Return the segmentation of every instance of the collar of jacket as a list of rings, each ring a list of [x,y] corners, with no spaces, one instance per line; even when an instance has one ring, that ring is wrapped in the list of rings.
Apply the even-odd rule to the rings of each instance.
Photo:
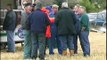
[[[64,7],[61,9],[70,9],[65,7]]]
[[[36,9],[37,11],[41,11],[41,9]]]
[[[14,10],[9,10],[6,12],[12,12]]]

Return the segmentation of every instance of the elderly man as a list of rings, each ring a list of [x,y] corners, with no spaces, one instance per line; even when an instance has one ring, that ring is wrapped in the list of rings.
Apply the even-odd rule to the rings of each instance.
[[[79,11],[80,5],[76,4],[78,5],[75,5],[73,10],[76,16],[77,20],[75,21],[77,21],[75,25],[76,31],[77,32],[74,36],[73,38],[74,42],[73,40],[74,44],[74,54],[77,54],[78,52],[78,39],[80,36],[80,15],[78,11]]]
[[[59,54],[62,54],[61,42],[60,41],[58,38],[57,34],[57,30],[56,32],[57,28],[56,30],[55,19],[56,13],[58,12],[58,8],[59,6],[55,4],[53,6],[52,4],[52,9],[49,11],[51,11],[49,15],[50,20],[51,24],[50,23],[51,29],[51,37],[47,39],[50,41],[48,41],[49,43],[49,54],[52,55],[54,54],[53,50],[55,45],[55,42],[57,42],[57,45]]]
[[[63,49],[62,55],[65,55],[66,57],[67,53],[67,48],[69,48],[69,52],[71,57],[74,53],[74,48],[73,39],[73,35],[76,34],[75,27],[74,26],[76,22],[76,18],[74,13],[68,8],[68,3],[67,2],[63,2],[62,5],[62,9],[57,13],[55,22],[57,27],[58,37],[59,35],[59,40],[61,40],[62,49]]]
[[[89,36],[89,28],[90,30],[89,23],[89,18],[86,13],[85,11],[85,7],[81,6],[79,10],[79,14],[81,14],[80,22],[81,26],[80,38],[80,42],[83,52],[83,53],[85,57],[90,56],[90,44],[88,36]]]
[[[62,55],[62,51],[61,40],[60,41],[57,33],[57,29],[55,23],[55,21],[53,25],[52,23],[52,30],[51,28],[52,32],[52,33],[54,37],[54,40],[56,38],[57,45],[58,51],[59,54]],[[51,15],[50,13],[50,17],[52,17],[56,18],[55,17],[58,11],[59,6],[55,4],[53,6],[52,4],[53,16],[51,16]]]
[[[39,49],[39,56],[40,60],[44,60],[45,58],[45,53],[44,55],[45,50],[45,46],[46,42],[45,43],[46,39],[46,35],[45,37],[46,29],[46,28],[50,23],[50,22],[47,15],[43,12],[42,13],[41,7],[42,9],[42,4],[39,2],[38,2],[35,7],[36,10],[33,12],[32,13],[29,17],[29,24],[31,32],[32,44],[32,58],[35,59],[36,59],[38,55],[37,52]],[[39,46],[38,47],[38,45],[39,45]]]
[[[24,45],[24,59],[31,59],[31,50],[32,52],[31,47],[32,47],[31,44],[32,46],[31,41],[31,35],[29,27],[27,25],[27,21],[32,9],[31,4],[32,3],[26,3],[24,7],[24,9],[21,14],[22,15],[21,22],[22,28],[24,32],[25,36]]]
[[[80,37],[80,41],[83,52],[83,53],[85,57],[90,56],[90,46],[89,37],[88,39],[90,27],[88,26],[90,26],[89,22],[89,18],[86,13],[85,9],[87,9],[85,7],[81,6],[79,10],[79,14],[81,15],[80,21],[81,27]]]

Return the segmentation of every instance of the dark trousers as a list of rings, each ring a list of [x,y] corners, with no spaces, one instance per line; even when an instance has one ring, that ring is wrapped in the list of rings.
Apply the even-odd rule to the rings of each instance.
[[[74,50],[74,53],[77,54],[78,52],[78,37],[80,40],[80,33],[76,34],[73,36]]]
[[[52,37],[48,39],[49,49],[49,54],[54,54],[54,50],[53,52],[54,49],[54,44],[55,46],[54,42],[55,44],[54,40],[55,42],[55,38]]]
[[[88,31],[84,31],[80,33],[80,42],[83,52],[84,55],[90,55],[90,44],[88,36],[89,36],[89,32]]]
[[[60,40],[58,35],[56,38],[56,39],[58,51],[59,54],[62,55],[62,53],[63,49],[62,51],[61,39]]]
[[[66,48],[69,48],[69,50],[74,50],[73,37],[74,36],[69,35],[67,36],[59,36],[59,38],[61,41],[61,43],[63,51],[68,49]]]
[[[36,59],[38,55],[37,51],[39,50],[39,57],[40,59],[44,59],[45,57],[45,53],[44,55],[45,49],[46,40],[45,33],[41,33],[37,34],[35,33],[31,33],[32,41],[32,55],[31,53],[32,58]]]
[[[48,40],[49,51],[49,54],[54,54],[54,51],[53,51],[55,47],[55,44],[57,44],[58,52],[60,54],[62,54],[62,50],[61,41],[57,36],[56,38],[54,37],[50,38]]]

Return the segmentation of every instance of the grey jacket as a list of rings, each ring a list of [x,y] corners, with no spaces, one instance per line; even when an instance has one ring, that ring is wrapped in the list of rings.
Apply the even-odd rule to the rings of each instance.
[[[21,21],[22,29],[27,29],[27,20],[29,15],[25,13],[27,12],[23,11],[22,10],[21,17],[22,15]]]

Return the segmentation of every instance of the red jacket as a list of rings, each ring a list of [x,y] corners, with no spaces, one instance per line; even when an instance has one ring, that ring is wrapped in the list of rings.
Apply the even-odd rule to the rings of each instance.
[[[51,24],[55,22],[55,18],[51,18],[49,17],[50,22]]]
[[[49,10],[48,10],[45,8],[40,9],[47,14],[51,24],[55,22],[55,18],[50,18],[49,15]],[[46,38],[51,38],[51,26],[49,24],[47,27],[46,34]]]
[[[50,25],[48,25],[46,31],[46,38],[50,38],[51,36],[51,29]],[[49,12],[50,11],[45,8],[42,8],[41,10],[48,15],[49,18]]]
[[[47,27],[46,34],[46,38],[50,38],[51,36],[51,28],[49,24]]]

